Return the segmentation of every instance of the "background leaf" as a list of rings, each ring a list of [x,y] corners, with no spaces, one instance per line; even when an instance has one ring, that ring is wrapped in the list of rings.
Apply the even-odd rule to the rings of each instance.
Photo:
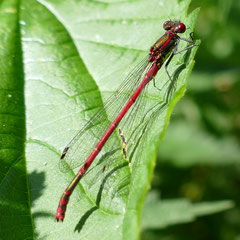
[[[229,209],[233,207],[233,203],[230,201],[206,202],[199,203],[195,204],[190,203],[187,199],[161,200],[158,197],[156,192],[152,191],[148,193],[148,197],[145,203],[144,208],[142,220],[142,229],[154,229],[165,228],[170,225],[189,222],[193,221],[196,217],[205,215]]]
[[[193,124],[185,122],[178,120],[180,121],[174,121],[170,128],[166,137],[161,145],[161,148],[159,154],[162,160],[173,164],[177,166],[186,167],[193,166],[199,164],[220,165],[230,165],[239,163],[240,159],[240,152],[237,141],[232,137],[225,138],[221,140],[213,136],[206,131],[204,131],[199,127],[198,127]],[[175,151],[171,151],[171,149],[175,149]],[[228,160],[226,163],[226,158]],[[181,139],[178,137],[181,136]]]

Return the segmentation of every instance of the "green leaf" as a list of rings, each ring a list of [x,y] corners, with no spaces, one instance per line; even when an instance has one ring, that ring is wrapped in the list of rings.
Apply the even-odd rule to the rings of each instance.
[[[148,197],[143,209],[142,224],[142,229],[154,229],[165,228],[172,225],[190,222],[194,221],[198,217],[212,214],[227,210],[233,208],[234,205],[232,201],[227,200],[211,202],[203,202],[194,204],[185,199],[163,200],[159,200],[154,192],[149,192]]]
[[[167,133],[159,149],[158,155],[160,160],[170,162],[177,166],[187,167],[199,164],[206,164],[223,166],[225,165],[236,164],[240,162],[240,152],[239,147],[237,142],[235,138],[226,137],[222,140],[212,136],[202,129],[186,122],[180,121],[174,121],[171,123],[171,127]]]
[[[238,69],[234,70],[222,71],[215,73],[207,73],[205,72],[197,71],[191,75],[189,83],[189,90],[195,93],[203,93],[208,91],[212,91],[216,90],[221,91],[225,91],[233,87],[238,81],[238,79],[240,71]]]
[[[24,93],[24,85],[23,62],[20,38],[19,17],[17,13],[18,9],[18,1],[2,1],[0,7],[0,39],[1,43],[0,52],[0,114],[0,161],[1,165],[0,176],[0,231],[1,239],[25,239],[33,237],[33,225],[31,215],[31,210],[29,202],[29,186],[26,173],[26,169],[25,152],[24,148],[26,131],[25,118]]]
[[[2,0],[1,5],[1,72],[1,98],[0,113],[2,166],[0,192],[1,229],[0,234],[6,239],[25,239],[29,238],[64,239],[137,239],[140,227],[140,218],[142,205],[149,187],[155,162],[157,147],[165,132],[173,107],[183,95],[186,87],[186,82],[194,63],[192,59],[196,52],[196,47],[186,54],[178,54],[171,63],[169,70],[177,79],[176,92],[168,107],[148,123],[147,130],[139,141],[138,146],[131,161],[131,175],[128,168],[116,173],[115,180],[119,183],[122,176],[128,174],[127,192],[115,198],[109,198],[107,189],[103,190],[100,203],[96,204],[98,195],[97,186],[90,191],[82,181],[71,198],[65,220],[63,224],[54,222],[55,211],[61,194],[74,176],[74,172],[60,173],[58,169],[59,156],[64,147],[93,114],[103,105],[103,100],[114,91],[124,77],[141,58],[146,55],[151,44],[164,33],[160,25],[168,18],[181,19],[192,30],[196,19],[197,11],[188,16],[186,14],[189,2],[185,1],[180,3],[174,0],[161,2],[144,0],[134,1],[87,1],[71,0],[67,1],[51,0],[46,1],[24,0]],[[161,84],[169,80],[162,69],[155,80]],[[160,101],[163,96],[162,92],[160,96],[152,94],[153,101]],[[94,168],[89,175],[96,173]],[[189,37],[187,32],[183,37]],[[182,43],[181,48],[187,45]]]

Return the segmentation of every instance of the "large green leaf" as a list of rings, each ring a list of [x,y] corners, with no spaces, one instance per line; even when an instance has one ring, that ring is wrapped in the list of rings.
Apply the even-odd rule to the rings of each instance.
[[[192,203],[186,199],[176,199],[170,200],[172,199],[161,200],[158,198],[156,193],[152,191],[148,195],[147,200],[144,205],[142,225],[142,229],[154,229],[165,228],[171,225],[190,222],[196,218],[202,216],[208,215],[222,211],[230,209],[234,206],[233,202],[228,200],[211,202]]]
[[[156,156],[156,150],[168,124],[171,111],[178,100],[183,96],[186,86],[186,80],[193,66],[193,58],[196,48],[188,54],[176,56],[168,69],[177,79],[176,92],[168,108],[155,115],[148,125],[145,133],[140,139],[132,160],[132,166],[120,173],[116,173],[115,180],[120,182],[121,174],[129,174],[128,191],[122,196],[108,199],[107,190],[103,191],[100,201],[96,204],[97,187],[89,192],[83,183],[79,184],[69,203],[66,218],[63,224],[54,222],[55,211],[61,194],[75,173],[59,173],[58,166],[59,157],[63,148],[84,124],[102,105],[103,99],[113,92],[127,73],[147,52],[152,43],[162,34],[161,24],[168,18],[180,19],[193,29],[196,18],[196,11],[189,16],[186,15],[189,2],[147,0],[131,1],[87,1],[71,0],[67,1],[51,0],[46,1],[24,0],[2,0],[1,5],[0,25],[1,33],[1,104],[0,108],[1,134],[1,183],[0,187],[1,235],[4,239],[29,239],[33,238],[48,239],[138,239],[142,204],[150,184]],[[169,80],[162,69],[155,81],[163,83]],[[160,96],[152,94],[152,99],[156,102],[164,96],[162,92]],[[187,45],[181,44],[181,48]]]
[[[201,165],[205,164],[214,165],[231,165],[239,163],[240,159],[240,152],[238,144],[235,138],[230,138],[218,139],[212,136],[205,131],[199,127],[197,128],[192,124],[188,122],[179,121],[175,121],[171,124],[171,128],[167,133],[163,141],[159,150],[158,154],[160,161],[166,161],[177,166],[187,167],[195,165]],[[183,106],[192,108],[186,104]],[[177,138],[181,135],[181,139]],[[176,151],[172,151],[173,148]]]

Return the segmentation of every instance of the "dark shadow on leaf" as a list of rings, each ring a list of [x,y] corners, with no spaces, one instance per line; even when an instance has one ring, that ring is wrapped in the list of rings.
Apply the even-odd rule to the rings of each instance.
[[[45,181],[45,174],[44,172],[40,172],[38,173],[37,171],[33,171],[29,176],[29,179],[31,191],[31,201],[32,205],[34,205],[34,201],[39,198],[42,194],[43,191],[45,187],[44,183]],[[38,186],[37,188],[34,186]]]
[[[15,239],[11,237],[15,234],[16,230],[21,232],[22,229],[24,229],[23,235],[24,234],[32,231],[30,223],[28,228],[26,226],[26,215],[29,218],[34,218],[37,216],[41,216],[48,217],[52,215],[45,212],[31,214],[31,208],[36,200],[42,195],[43,190],[45,187],[44,183],[45,179],[45,173],[43,172],[38,173],[35,171],[28,175],[26,175],[25,168],[25,156],[20,156],[17,160],[13,166],[8,172],[1,189],[0,200],[0,209],[1,215],[0,219],[2,219],[1,225],[1,229],[0,233],[4,234],[4,230],[8,229],[8,236],[10,236],[8,239]],[[9,222],[11,222],[14,227],[9,235]],[[26,196],[26,186],[27,188],[29,183],[30,185],[29,195]],[[38,232],[35,231],[35,236],[38,236]],[[3,221],[4,219],[8,219],[8,221]],[[29,177],[29,181],[25,180]],[[39,186],[35,189],[34,186]],[[30,199],[30,201],[27,200]],[[15,224],[18,223],[18,225]]]
[[[97,195],[96,205],[99,207],[101,200],[101,198],[103,190],[108,178],[114,173],[120,169],[126,166],[128,166],[128,164],[129,163],[125,162],[121,164],[110,171],[104,178],[101,184],[99,191]]]
[[[50,217],[54,219],[55,215],[51,213],[43,212],[35,212],[33,215],[33,217],[34,219],[38,217],[42,217],[49,218]]]
[[[101,203],[101,198],[103,190],[108,178],[114,173],[120,169],[128,165],[126,161],[125,163],[121,164],[110,171],[104,178],[102,182],[99,190],[97,195],[96,206],[91,208],[91,209],[86,212],[81,218],[76,226],[74,231],[76,231],[80,232],[82,229],[87,220],[92,214],[94,212],[98,209],[99,209],[100,201]]]
[[[184,64],[181,64],[174,72],[172,77],[174,82],[177,82],[177,80],[180,74],[186,67],[189,61],[189,60],[191,53],[192,48],[188,50],[187,50],[183,57]]]
[[[186,65],[185,64],[181,64],[174,72],[173,76],[173,80],[175,83],[178,78],[180,74],[186,67]]]
[[[76,231],[79,232],[81,231],[88,218],[90,217],[92,213],[98,209],[98,207],[96,206],[94,207],[93,207],[84,214],[81,218],[79,222],[76,226],[74,230],[75,233]]]
[[[34,202],[39,198],[40,198],[43,193],[43,190],[46,188],[45,183],[45,174],[46,173],[42,172],[33,171],[29,176],[29,180],[31,192],[31,197],[30,195],[31,201],[31,205],[34,206]],[[33,216],[33,218],[42,217],[53,217],[54,219],[54,215],[50,213],[42,211],[40,212],[36,212],[32,214]],[[37,185],[37,189],[36,187]]]

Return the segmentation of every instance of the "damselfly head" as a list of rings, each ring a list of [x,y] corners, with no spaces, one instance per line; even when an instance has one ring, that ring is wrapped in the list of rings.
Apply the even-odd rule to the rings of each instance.
[[[186,29],[186,28],[185,24],[180,22],[181,21],[172,21],[171,20],[164,22],[163,27],[163,28],[168,31],[169,30],[170,30],[177,33],[184,33]]]

